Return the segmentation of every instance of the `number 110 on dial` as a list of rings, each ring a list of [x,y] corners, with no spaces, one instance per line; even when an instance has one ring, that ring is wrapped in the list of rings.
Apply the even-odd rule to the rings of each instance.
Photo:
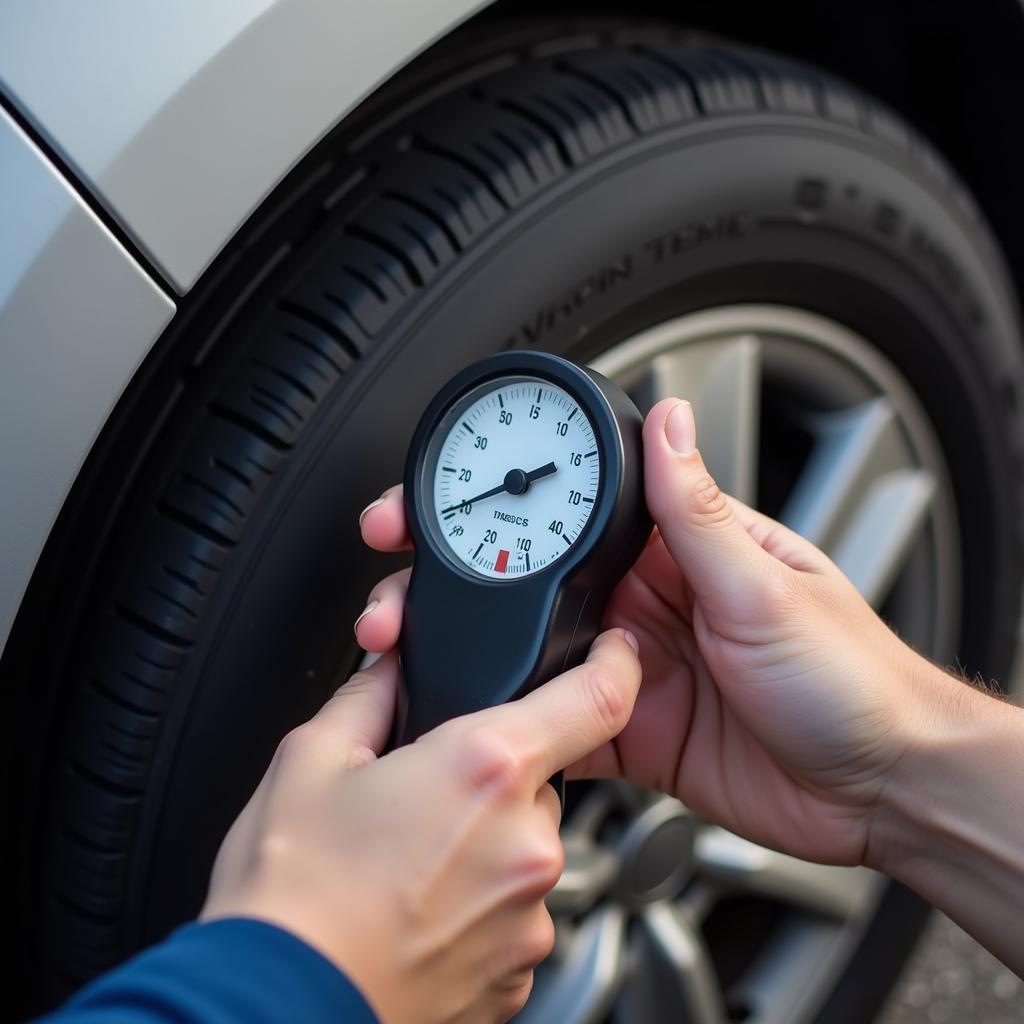
[[[572,395],[547,381],[532,378],[498,378],[473,392],[448,414],[439,450],[432,493],[437,529],[455,559],[476,573],[496,580],[518,577],[542,570],[566,554],[579,539],[592,513],[601,478],[601,458],[592,423]]]

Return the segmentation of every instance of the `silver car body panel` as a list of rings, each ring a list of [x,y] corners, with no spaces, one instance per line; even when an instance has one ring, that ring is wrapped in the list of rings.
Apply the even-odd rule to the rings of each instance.
[[[0,110],[0,164],[4,185],[0,190],[0,478],[3,482],[0,527],[0,650],[5,642],[25,590],[59,510],[103,424],[130,377],[173,314],[175,307],[5,111]]]
[[[180,0],[174,5],[148,0],[7,0],[0,8],[0,89],[178,294],[185,293],[247,218],[295,164],[373,89],[435,40],[485,4],[488,0],[390,0],[370,6],[357,0]],[[174,313],[175,305],[10,117],[0,108],[0,472],[4,498],[0,520],[0,649],[1,653],[29,580],[66,496],[118,398]]]
[[[0,18],[0,87],[82,179],[179,294],[186,292],[228,240],[295,163],[356,104],[409,59],[484,4],[483,0],[384,0],[369,6],[362,0],[179,0],[175,4],[150,0],[5,0]]]

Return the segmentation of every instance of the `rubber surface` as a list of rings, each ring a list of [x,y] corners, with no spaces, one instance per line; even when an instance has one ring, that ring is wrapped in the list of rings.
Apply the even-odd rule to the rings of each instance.
[[[972,204],[932,151],[895,117],[823,74],[763,54],[652,30],[599,29],[556,38],[537,30],[452,52],[392,103],[378,98],[332,165],[291,179],[300,200],[245,244],[263,253],[259,281],[191,318],[174,386],[153,400],[145,458],[122,440],[116,524],[95,553],[74,635],[39,686],[39,720],[55,704],[29,862],[29,908],[43,908],[35,935],[34,971],[51,998],[159,936],[199,907],[216,847],[287,728],[309,716],[349,670],[356,655],[349,627],[382,563],[359,552],[357,511],[399,475],[405,445],[425,401],[458,366],[500,347],[536,346],[585,358],[637,329],[688,309],[744,300],[788,302],[835,316],[877,342],[915,385],[935,420],[953,470],[964,534],[966,606],[960,658],[988,675],[1003,672],[1011,650],[1019,578],[1024,379],[1013,302],[1000,259]],[[872,950],[874,964],[895,971],[906,943],[882,934]],[[843,1019],[863,1019],[876,996],[855,984]]]

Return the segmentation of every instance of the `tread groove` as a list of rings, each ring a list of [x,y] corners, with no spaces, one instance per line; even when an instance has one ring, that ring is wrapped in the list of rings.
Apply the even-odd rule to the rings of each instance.
[[[417,148],[461,168],[482,184],[496,202],[506,211],[510,209],[510,205],[497,188],[488,174],[484,171],[473,161],[464,155],[451,150],[422,136],[417,136],[415,142]]]
[[[219,469],[226,473],[244,486],[250,492],[254,491],[252,480],[236,468],[226,461],[217,456],[211,456],[210,461],[211,467]],[[213,568],[213,567],[201,562],[208,568]]]
[[[235,542],[198,518],[165,501],[157,502],[157,510],[164,517],[183,526],[210,543],[227,550],[235,546]]]
[[[610,142],[599,112],[590,104],[587,98],[575,92],[568,92],[565,97],[568,103],[582,113],[584,120],[590,123],[600,136],[602,142],[606,147]],[[553,102],[546,98],[545,102],[551,109],[555,109]],[[565,118],[570,121],[576,120],[568,113]]]
[[[434,267],[440,267],[440,261],[437,255],[424,236],[412,225],[407,221],[403,220],[399,226],[402,231],[415,241],[419,243]]]
[[[509,136],[500,129],[494,127],[491,134],[510,151],[519,161],[523,167],[525,172],[530,178],[533,184],[538,184],[538,179],[524,150]]]
[[[316,402],[317,398],[313,391],[298,378],[277,366],[257,357],[252,357],[250,361],[252,364],[260,367],[289,384],[301,393],[311,402]]]
[[[396,277],[388,265],[375,259],[373,264],[376,269],[381,275],[389,280],[399,294],[403,299],[407,298],[409,294],[409,290],[406,284]]]
[[[178,570],[164,563],[161,567],[164,573],[177,580],[189,588],[201,597],[207,597],[206,593],[199,585],[196,581]]]
[[[107,847],[100,844],[86,836],[74,828],[67,821],[62,821],[60,825],[61,830],[69,840],[103,856],[114,856],[118,855],[119,851],[117,847]]]
[[[356,223],[346,225],[346,232],[355,237],[386,252],[401,264],[416,287],[422,287],[424,282],[414,263],[402,249],[389,240]]]
[[[293,332],[287,331],[284,336],[291,341],[301,346],[325,361],[337,372],[338,376],[343,375],[345,371],[344,367],[337,363],[331,356],[316,345],[302,336]],[[330,376],[313,363],[306,361],[304,365],[308,366],[327,383],[332,383]],[[342,346],[347,355],[351,355],[346,347]]]
[[[572,169],[575,164],[567,147],[557,130],[541,117],[514,101],[503,98],[498,104],[500,108],[515,114],[532,125],[543,133],[554,145],[563,164],[564,169]]]
[[[494,151],[490,149],[483,141],[478,140],[473,143],[475,149],[488,160],[498,166],[502,166],[502,161]],[[517,199],[521,197],[521,193],[514,180],[513,176],[506,175],[509,186],[515,195]]]
[[[156,587],[151,584],[147,587],[147,591],[153,594],[162,600],[177,608],[194,621],[198,620],[198,617],[194,611],[177,599]]]
[[[360,358],[358,347],[332,322],[314,311],[296,302],[287,299],[283,299],[278,302],[278,308],[316,328],[323,332],[333,339],[346,354],[354,361]],[[293,340],[299,340],[293,335]]]
[[[273,449],[280,451],[287,451],[291,446],[278,438],[257,421],[227,406],[214,402],[207,407],[210,414],[215,417],[232,423],[242,428]]]
[[[731,67],[734,73],[749,81],[754,91],[756,105],[758,109],[767,109],[768,103],[762,79],[762,72],[743,58],[740,54],[727,51],[716,47],[711,52],[727,66]]]
[[[450,193],[438,185],[434,185],[433,190],[436,195],[446,203],[454,215],[461,223],[464,230],[470,235],[474,233],[470,224],[468,223],[460,205]]]
[[[699,90],[691,73],[672,59],[645,45],[640,44],[634,47],[634,52],[638,53],[655,63],[667,71],[688,89],[695,109],[701,116],[707,116]]]
[[[116,922],[118,916],[102,914],[81,905],[61,889],[57,889],[53,896],[75,914],[93,922],[108,927]]]
[[[342,269],[353,279],[373,293],[380,302],[384,304],[388,303],[388,297],[381,287],[367,274],[358,268],[346,264]],[[360,327],[368,334],[364,325],[360,323]]]
[[[93,785],[112,794],[138,800],[142,791],[133,787],[129,787],[104,777],[89,766],[84,764],[79,757],[71,757],[67,763],[72,771]]]
[[[166,645],[182,651],[188,650],[193,646],[191,642],[164,628],[152,622],[144,616],[120,602],[113,605],[116,613],[140,630],[151,635]]]
[[[125,710],[145,720],[152,722],[158,722],[160,716],[156,713],[137,704],[122,695],[117,693],[103,683],[98,676],[91,676],[90,685],[95,692],[105,699]]]
[[[236,503],[217,489],[188,471],[179,474],[179,479],[214,497],[232,510],[240,518],[244,519],[246,514]]]
[[[322,294],[324,299],[342,311],[359,329],[365,337],[370,338],[372,335],[358,317],[343,296],[331,291],[326,291]],[[360,358],[356,349],[357,354],[354,359]]]
[[[381,193],[385,198],[389,198],[419,213],[430,220],[441,230],[456,253],[461,253],[463,248],[456,235],[442,217],[428,205],[413,198],[392,190]]]
[[[145,652],[136,650],[133,653],[139,660],[161,671],[168,672],[172,672],[181,666],[176,664],[165,664],[157,660]]]
[[[163,696],[167,693],[166,689],[148,682],[137,675],[125,669],[121,669],[121,674],[134,685],[141,687],[154,693]]]
[[[283,410],[284,416],[281,412],[275,413],[281,418],[299,423],[304,422],[304,415],[279,394],[261,385],[253,383],[250,387],[253,394],[260,396],[270,404],[271,409]],[[215,489],[206,487],[209,492],[219,498],[224,498]],[[240,512],[237,506],[232,506]]]
[[[617,90],[599,77],[566,61],[560,61],[557,66],[562,73],[576,78],[603,93],[608,99],[614,103],[635,135],[641,134],[640,128],[636,123],[627,101]]]

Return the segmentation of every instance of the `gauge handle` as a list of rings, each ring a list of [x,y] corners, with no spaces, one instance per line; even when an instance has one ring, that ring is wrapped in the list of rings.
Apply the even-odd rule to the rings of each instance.
[[[588,587],[560,586],[550,579],[520,580],[513,586],[492,584],[481,594],[481,582],[464,579],[429,556],[419,559],[410,583],[400,646],[404,683],[397,716],[396,743],[407,743],[450,718],[519,698],[584,658],[600,623],[588,621],[588,606],[598,610],[604,601],[591,603]]]

